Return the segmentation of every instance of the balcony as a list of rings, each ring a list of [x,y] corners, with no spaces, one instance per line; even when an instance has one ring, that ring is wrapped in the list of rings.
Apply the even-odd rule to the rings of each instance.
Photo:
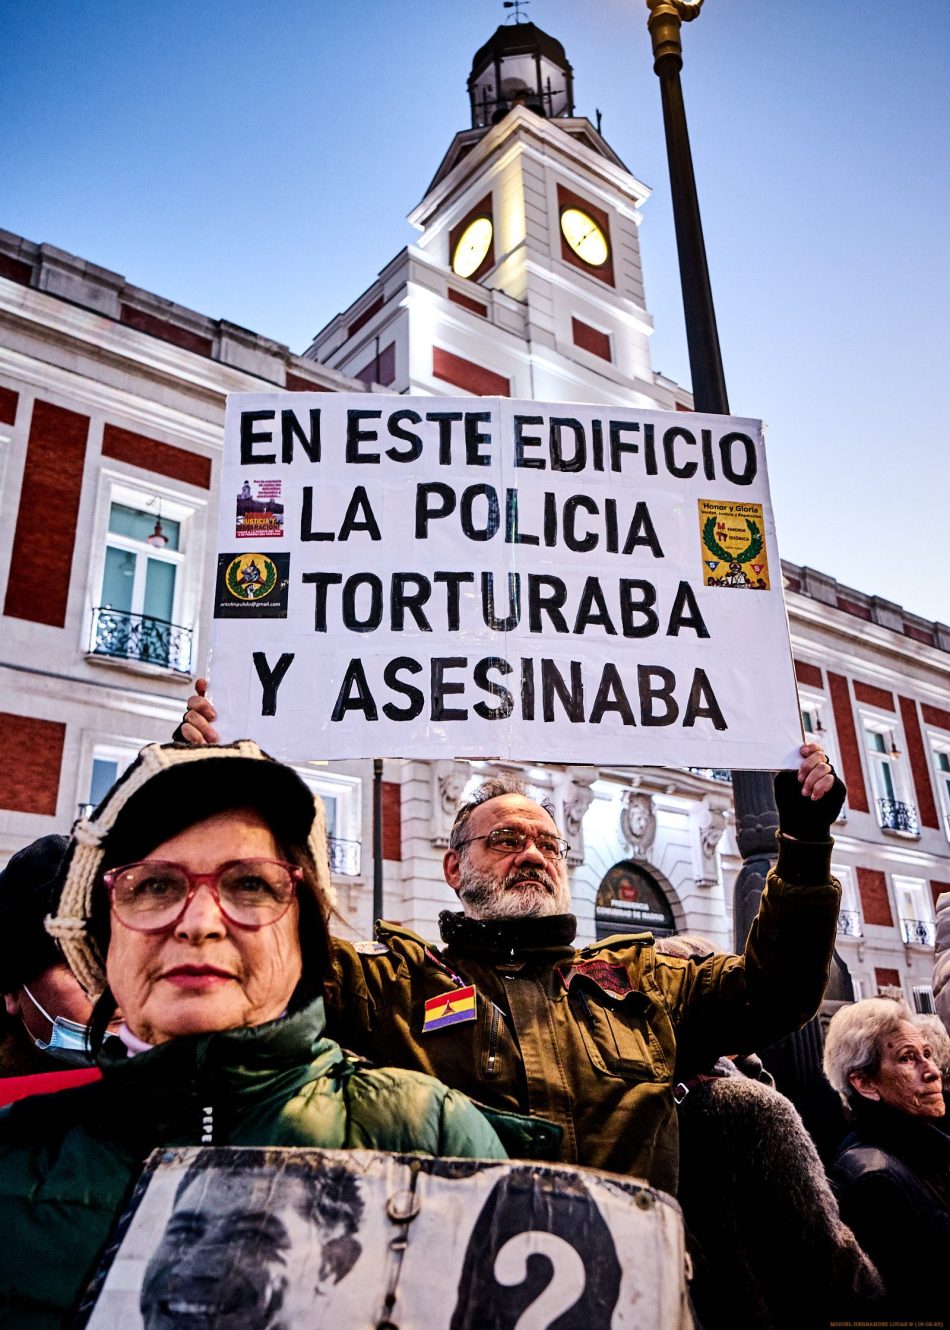
[[[167,669],[186,675],[191,674],[192,642],[192,629],[147,615],[136,614],[107,607],[98,607],[94,609],[89,654]]]
[[[335,838],[331,837],[328,841],[328,854],[331,873],[343,876],[358,876],[361,868],[361,845],[359,841]]]
[[[932,948],[935,943],[935,924],[932,920],[914,919],[902,919],[900,921],[902,937],[905,945]]]
[[[839,914],[837,931],[840,936],[858,938],[864,936],[860,912],[851,910],[840,910]]]
[[[895,800],[881,798],[877,799],[879,821],[883,830],[918,837],[920,833],[917,812],[913,805]]]

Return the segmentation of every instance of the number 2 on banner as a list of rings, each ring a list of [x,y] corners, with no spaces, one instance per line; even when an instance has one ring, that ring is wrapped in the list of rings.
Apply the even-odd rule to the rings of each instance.
[[[504,1244],[496,1258],[494,1273],[499,1283],[510,1286],[522,1283],[527,1274],[527,1257],[535,1252],[546,1255],[552,1264],[552,1279],[537,1298],[524,1310],[513,1330],[545,1330],[564,1312],[573,1306],[583,1293],[586,1281],[584,1264],[578,1252],[565,1240],[551,1233],[533,1231],[516,1234]]]

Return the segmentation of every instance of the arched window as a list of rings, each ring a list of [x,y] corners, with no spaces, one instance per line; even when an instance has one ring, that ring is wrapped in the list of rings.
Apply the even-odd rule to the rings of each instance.
[[[678,931],[672,908],[665,892],[655,877],[640,865],[631,861],[624,861],[611,868],[604,877],[598,889],[595,907],[595,926],[598,941],[613,934],[649,931],[660,938]]]

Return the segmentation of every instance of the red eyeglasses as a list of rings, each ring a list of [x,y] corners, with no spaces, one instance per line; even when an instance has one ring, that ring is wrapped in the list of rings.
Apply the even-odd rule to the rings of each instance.
[[[209,873],[194,873],[181,864],[158,861],[138,862],[105,872],[103,880],[110,893],[113,912],[120,923],[134,931],[156,933],[172,929],[179,923],[200,885],[207,884],[222,915],[229,923],[246,930],[257,930],[275,923],[290,909],[303,873],[299,866],[269,859],[245,859],[226,862]]]

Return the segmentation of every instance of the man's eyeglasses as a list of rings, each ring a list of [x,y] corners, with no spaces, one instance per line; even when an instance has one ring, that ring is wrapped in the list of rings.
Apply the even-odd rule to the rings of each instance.
[[[473,837],[461,843],[459,848],[480,840],[485,841],[488,849],[496,853],[504,855],[524,852],[529,843],[533,843],[545,858],[555,860],[565,860],[570,847],[569,842],[561,837],[545,832],[533,834],[510,828],[496,828],[485,835]]]
[[[145,933],[157,933],[174,928],[184,915],[199,886],[206,882],[221,913],[229,923],[246,930],[257,930],[275,923],[290,909],[303,874],[300,866],[264,859],[247,859],[226,862],[210,873],[193,873],[181,864],[149,860],[106,871],[103,879],[109,891],[115,916],[126,928]]]

